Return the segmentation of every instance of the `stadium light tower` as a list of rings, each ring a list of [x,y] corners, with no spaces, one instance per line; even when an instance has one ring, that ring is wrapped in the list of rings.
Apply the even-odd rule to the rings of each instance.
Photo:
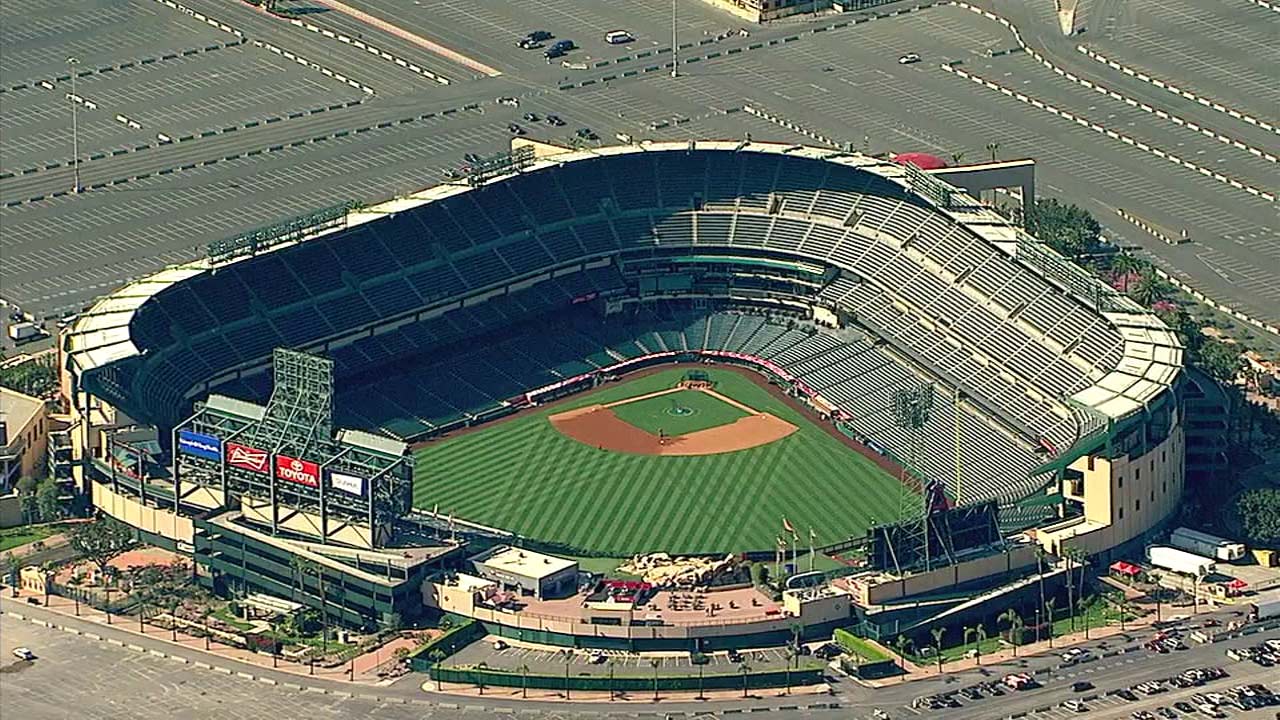
[[[910,542],[919,543],[927,568],[930,563],[929,538],[929,493],[925,492],[924,473],[920,470],[923,428],[929,421],[933,402],[934,388],[929,383],[895,391],[892,398],[895,424],[906,432],[909,440],[909,447],[901,478],[899,522],[908,528],[913,521],[918,521],[924,537],[910,537]],[[916,496],[908,487],[908,477],[914,477],[920,484],[920,495]]]
[[[80,61],[74,57],[69,57],[65,60],[69,68],[71,83],[72,132],[73,148],[73,172],[74,178],[73,193],[80,193],[82,188],[80,177],[78,143],[78,108],[79,100],[76,90],[76,71],[75,67]]]

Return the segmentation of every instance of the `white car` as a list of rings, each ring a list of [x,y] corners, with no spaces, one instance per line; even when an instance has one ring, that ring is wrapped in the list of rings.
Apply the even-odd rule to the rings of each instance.
[[[518,98],[506,96],[496,98],[495,102],[500,105],[515,107],[519,107],[519,102]]]
[[[916,63],[920,61],[921,59],[920,55],[916,53],[910,53],[899,56],[898,63],[904,65]]]
[[[504,641],[499,639],[492,642],[492,646],[495,651],[501,651],[506,649],[510,646]]]
[[[18,647],[13,649],[12,654],[20,660],[28,661],[32,661],[36,659],[36,657],[33,651],[26,647]]]
[[[608,44],[624,44],[632,42],[636,39],[628,31],[622,30],[616,30],[606,33],[605,40]]]

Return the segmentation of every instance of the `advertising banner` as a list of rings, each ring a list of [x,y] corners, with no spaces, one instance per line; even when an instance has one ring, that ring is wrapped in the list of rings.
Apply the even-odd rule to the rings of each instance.
[[[319,487],[320,472],[318,464],[277,454],[275,462],[275,476],[279,479],[312,487]]]
[[[218,438],[208,435],[181,429],[178,434],[178,449],[183,453],[219,462],[222,458],[222,442]]]
[[[228,465],[262,474],[269,474],[269,452],[232,442],[227,442],[225,446]]]
[[[330,472],[329,475],[331,487],[335,489],[343,491],[350,494],[361,496],[364,494],[364,478],[337,472]]]

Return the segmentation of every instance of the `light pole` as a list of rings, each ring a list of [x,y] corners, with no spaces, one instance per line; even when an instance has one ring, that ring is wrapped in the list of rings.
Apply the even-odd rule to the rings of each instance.
[[[673,61],[671,75],[672,78],[678,78],[678,47],[677,24],[677,0],[672,0],[672,53]]]
[[[74,176],[73,193],[80,193],[82,188],[79,169],[78,134],[78,95],[76,91],[76,66],[81,63],[77,58],[69,56],[66,60],[68,66],[71,82],[71,100],[73,128],[72,138],[73,142],[73,170]]]

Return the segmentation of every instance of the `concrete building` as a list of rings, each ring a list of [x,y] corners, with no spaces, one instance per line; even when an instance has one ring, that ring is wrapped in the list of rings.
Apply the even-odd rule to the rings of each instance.
[[[8,492],[23,476],[37,478],[42,477],[45,463],[49,423],[42,400],[5,388],[0,388],[0,494]]]
[[[559,597],[573,593],[577,588],[578,565],[576,561],[545,555],[524,549],[500,546],[470,558],[470,562],[477,576],[499,583],[506,590],[532,596],[539,599]]]

